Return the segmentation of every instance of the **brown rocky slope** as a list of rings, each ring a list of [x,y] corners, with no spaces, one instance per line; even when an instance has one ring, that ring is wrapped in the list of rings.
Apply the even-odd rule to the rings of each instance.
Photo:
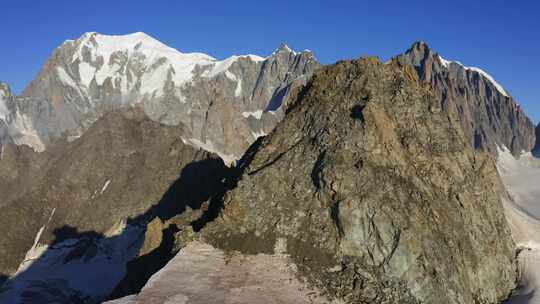
[[[291,256],[306,279],[330,296],[343,299],[348,303],[498,303],[508,296],[516,281],[513,243],[503,212],[498,192],[501,186],[492,158],[488,154],[474,150],[460,126],[456,111],[443,111],[440,100],[429,86],[421,83],[413,67],[393,61],[385,65],[372,57],[354,61],[341,62],[318,71],[304,90],[300,92],[285,119],[272,133],[253,147],[253,160],[247,167],[237,187],[225,195],[222,215],[203,230],[204,239],[217,247],[249,253],[283,253]]]

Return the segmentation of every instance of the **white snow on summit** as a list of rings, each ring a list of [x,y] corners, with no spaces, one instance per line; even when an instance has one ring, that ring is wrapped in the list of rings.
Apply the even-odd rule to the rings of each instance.
[[[169,76],[177,86],[191,80],[193,76],[192,72],[197,65],[205,66],[215,63],[217,59],[202,53],[182,53],[141,32],[125,35],[104,35],[93,32],[84,34],[79,40],[65,43],[77,43],[77,48],[72,58],[72,62],[79,61],[79,77],[83,85],[88,87],[94,78],[99,86],[109,77],[121,83],[122,93],[126,93],[136,85],[135,71],[126,71],[126,64],[129,63],[130,68],[138,69],[142,72],[140,94],[160,92]]]
[[[461,62],[457,61],[451,61],[447,60],[440,56],[439,57],[440,62],[441,61],[442,65],[448,68],[452,63],[457,64],[461,66],[467,70],[476,72],[478,73],[491,82],[500,93],[507,97],[509,97],[509,95],[506,91],[493,77],[483,70],[477,67],[470,67],[463,65]]]
[[[507,93],[501,85],[497,82],[495,80],[493,77],[483,70],[477,67],[466,67],[466,69],[478,72],[479,73],[490,81],[497,89],[500,92],[505,96],[509,97],[508,93]]]
[[[63,44],[73,44],[77,47],[68,65],[78,62],[78,75],[70,75],[64,71],[58,71],[59,77],[64,84],[76,87],[75,81],[70,78],[79,79],[81,85],[87,90],[94,79],[97,85],[102,85],[109,76],[114,84],[119,83],[122,95],[128,94],[137,84],[136,75],[141,73],[139,94],[152,94],[156,97],[162,95],[165,83],[170,79],[177,87],[189,82],[194,78],[193,72],[197,66],[203,67],[210,66],[201,76],[211,78],[227,71],[232,64],[241,58],[246,58],[258,63],[266,58],[254,55],[232,56],[221,61],[211,56],[201,53],[183,53],[166,45],[144,33],[140,32],[124,35],[105,35],[91,32],[85,34],[78,40],[68,40]]]
[[[296,52],[289,47],[288,45],[283,43],[281,46],[272,53],[273,54],[279,53],[280,51],[284,51],[292,53],[293,55],[297,55],[297,52]],[[308,51],[310,50],[306,50],[304,51]]]

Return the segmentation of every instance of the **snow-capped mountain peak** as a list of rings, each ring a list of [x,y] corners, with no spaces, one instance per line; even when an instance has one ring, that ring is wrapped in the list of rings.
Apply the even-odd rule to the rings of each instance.
[[[86,91],[94,80],[96,85],[101,86],[109,78],[114,86],[118,88],[119,93],[125,95],[132,91],[136,86],[141,94],[151,94],[162,95],[165,81],[170,80],[176,85],[184,84],[193,78],[193,71],[196,66],[206,66],[215,63],[217,59],[202,53],[183,53],[166,45],[144,33],[140,32],[124,35],[105,35],[92,32],[85,34],[76,41],[68,42],[63,45],[73,48],[71,58],[66,58],[67,71],[58,70],[58,74],[63,83],[71,86],[80,81],[81,89]]]
[[[197,67],[201,70],[200,76],[210,78],[226,72],[232,64],[242,58],[258,63],[268,58],[255,55],[234,55],[221,61],[209,55],[202,53],[183,53],[166,45],[154,38],[144,33],[140,32],[124,35],[105,35],[89,31],[76,40],[67,40],[60,48],[70,54],[57,69],[57,76],[63,84],[76,88],[86,94],[92,85],[103,86],[107,79],[120,95],[131,95],[135,87],[141,96],[147,94],[156,97],[164,95],[165,83],[172,82],[176,88],[194,80]],[[277,53],[287,52],[296,57],[297,53],[284,44],[269,57]]]
[[[76,40],[68,40],[56,49],[39,74],[25,90],[17,103],[17,118],[12,112],[9,124],[1,129],[8,130],[8,140],[0,138],[0,144],[7,141],[31,146],[41,152],[52,139],[65,136],[69,139],[77,138],[101,116],[111,110],[133,106],[141,107],[149,118],[166,125],[175,126],[181,124],[185,127],[184,142],[218,154],[229,164],[238,158],[244,146],[252,143],[256,137],[263,135],[276,123],[280,116],[263,117],[263,115],[244,117],[241,113],[248,112],[265,111],[271,102],[273,111],[277,109],[289,92],[288,87],[298,78],[310,74],[319,65],[310,53],[297,53],[286,47],[281,47],[278,52],[266,57],[252,55],[232,56],[223,60],[201,53],[185,53],[168,46],[144,33],[140,32],[124,35],[106,35],[89,31]]]
[[[208,55],[201,53],[191,53],[185,54],[164,44],[156,39],[143,32],[139,32],[123,35],[106,35],[95,32],[89,32],[84,34],[77,40],[75,42],[78,46],[78,50],[77,55],[81,56],[81,49],[86,46],[94,50],[100,55],[108,57],[113,53],[117,51],[122,51],[141,52],[147,54],[153,54],[188,57],[211,61],[215,61],[216,59]]]

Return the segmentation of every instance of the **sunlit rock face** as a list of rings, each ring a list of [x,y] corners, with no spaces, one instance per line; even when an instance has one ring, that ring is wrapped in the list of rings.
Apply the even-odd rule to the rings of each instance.
[[[475,151],[458,124],[452,124],[457,118],[453,113],[444,111],[437,96],[417,78],[414,68],[395,61],[385,64],[371,58],[342,62],[316,72],[307,87],[296,99],[286,117],[273,132],[262,140],[237,187],[225,195],[223,216],[210,224],[203,232],[206,240],[217,247],[249,253],[273,253],[277,248],[292,257],[303,276],[330,296],[352,303],[498,303],[508,295],[516,282],[516,270],[514,246],[498,194],[503,190],[491,156],[484,152]]]

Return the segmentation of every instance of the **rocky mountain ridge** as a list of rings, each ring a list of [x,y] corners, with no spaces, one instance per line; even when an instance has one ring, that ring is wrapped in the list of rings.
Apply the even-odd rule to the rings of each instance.
[[[449,61],[443,58],[423,42],[417,42],[403,54],[396,57],[399,61],[413,65],[422,80],[430,84],[441,100],[444,110],[458,113],[457,118],[469,141],[477,148],[489,151],[493,156],[497,156],[497,148],[505,146],[509,148],[516,157],[523,152],[531,151],[535,143],[535,135],[534,126],[523,110],[501,85],[496,82],[491,76],[481,69],[474,67],[467,67],[456,61]]]

